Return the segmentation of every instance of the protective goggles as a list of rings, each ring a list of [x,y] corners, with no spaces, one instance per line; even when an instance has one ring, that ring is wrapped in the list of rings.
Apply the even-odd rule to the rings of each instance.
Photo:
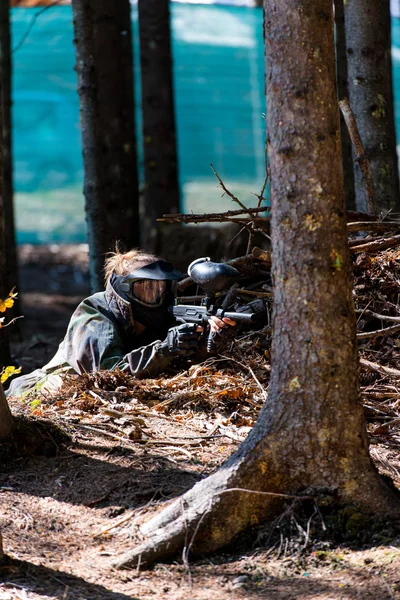
[[[125,276],[120,276],[120,288],[129,297],[133,300],[146,306],[153,307],[161,306],[165,301],[167,297],[176,297],[177,281],[185,276],[182,273],[175,269],[171,264],[164,261],[156,261]]]

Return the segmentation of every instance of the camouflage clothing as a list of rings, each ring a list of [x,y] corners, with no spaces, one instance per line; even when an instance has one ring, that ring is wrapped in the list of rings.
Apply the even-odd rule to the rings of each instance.
[[[170,357],[163,356],[160,347],[172,323],[166,322],[164,329],[155,331],[147,330],[142,335],[136,335],[131,303],[120,297],[109,282],[105,291],[90,296],[79,305],[72,316],[64,339],[55,355],[47,365],[31,373],[14,379],[11,383],[7,395],[20,396],[34,389],[45,391],[58,389],[62,381],[61,375],[65,373],[79,374],[117,367],[139,378],[158,376],[171,361]]]

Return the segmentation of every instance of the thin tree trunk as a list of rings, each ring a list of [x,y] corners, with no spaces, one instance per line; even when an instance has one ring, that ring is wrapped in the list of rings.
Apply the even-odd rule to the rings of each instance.
[[[4,207],[5,229],[6,275],[7,289],[18,288],[18,263],[13,198],[13,174],[12,151],[12,99],[11,95],[12,83],[11,48],[10,21],[10,9],[7,2],[0,2],[0,69],[2,74],[3,92],[3,181]],[[21,313],[21,304],[18,298],[10,312],[11,317]],[[18,320],[15,328],[20,329]]]
[[[89,243],[91,288],[94,292],[103,288],[103,274],[104,254],[115,249],[115,244],[118,239],[126,249],[139,245],[139,200],[135,135],[131,20],[129,0],[73,0],[72,4],[75,34],[76,64],[80,105],[85,180],[84,189]]]
[[[5,207],[3,183],[3,133],[3,114],[2,91],[2,73],[0,68],[0,298],[4,299],[8,294],[7,267],[6,244],[5,219]],[[0,328],[0,371],[5,366],[10,365],[10,357],[9,342],[6,328]]]
[[[175,553],[185,546],[196,553],[213,551],[230,542],[245,528],[270,518],[283,509],[280,494],[317,496],[328,493],[341,502],[358,503],[370,510],[399,513],[399,496],[382,482],[369,457],[362,407],[359,401],[356,321],[351,296],[351,273],[347,238],[336,86],[332,0],[315,0],[311,4],[292,0],[265,0],[265,20],[268,148],[271,183],[271,219],[274,295],[274,318],[272,350],[272,372],[268,398],[255,427],[235,454],[212,476],[202,481],[142,527],[147,541],[115,562],[117,567],[150,562]]]
[[[161,250],[161,224],[157,224],[156,219],[164,214],[179,212],[179,194],[173,86],[169,0],[138,0],[139,23],[142,107],[145,187],[144,191],[143,228],[143,246],[148,250],[159,254]]]
[[[3,133],[3,113],[2,90],[2,72],[0,68],[0,298],[6,298],[8,291],[6,255],[5,249],[6,245],[5,226],[5,213],[4,200],[3,177]],[[1,382],[0,383],[0,442],[7,440],[11,435],[13,427],[13,420],[4,392]],[[0,373],[2,368],[10,364],[10,358],[9,343],[7,333],[7,328],[0,328]],[[1,556],[1,538],[0,540],[0,558]],[[0,61],[0,67],[3,66]]]
[[[3,546],[3,540],[1,532],[0,533],[0,567],[4,562],[5,556]]]
[[[349,97],[348,84],[348,76],[346,46],[346,38],[344,18],[344,0],[334,0],[335,14],[336,53],[338,96],[339,101]],[[355,210],[355,197],[354,174],[351,140],[342,114],[340,121],[340,127],[342,146],[343,167],[344,175],[344,184],[346,203],[347,210]]]
[[[349,99],[365,149],[371,165],[376,193],[377,209],[385,213],[391,209],[396,212],[400,212],[399,184],[393,100],[392,78],[390,0],[348,0],[344,7],[347,48],[349,92]],[[355,172],[356,204],[357,210],[365,210],[366,204],[360,169],[356,165]]]
[[[11,436],[13,431],[14,425],[14,420],[8,405],[7,400],[5,396],[3,388],[0,382],[0,443],[8,440]]]

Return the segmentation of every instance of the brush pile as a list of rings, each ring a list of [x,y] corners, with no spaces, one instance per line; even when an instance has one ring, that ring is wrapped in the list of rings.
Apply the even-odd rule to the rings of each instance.
[[[240,271],[242,277],[234,299],[239,303],[245,304],[254,299],[262,299],[266,309],[266,322],[257,330],[241,327],[222,356],[214,356],[197,365],[189,363],[172,368],[158,379],[138,380],[118,370],[84,375],[80,377],[66,376],[62,389],[55,394],[48,394],[31,399],[31,405],[38,414],[70,424],[74,431],[90,431],[118,440],[120,444],[143,449],[156,447],[158,455],[170,460],[191,457],[194,448],[203,448],[208,444],[236,444],[243,440],[256,420],[260,409],[267,397],[270,363],[272,288],[270,273],[271,257],[270,252],[254,246],[246,256],[228,261]],[[399,480],[386,454],[400,446],[400,222],[371,220],[370,216],[351,213],[348,222],[349,242],[354,268],[354,299],[357,315],[361,370],[361,387],[371,441],[379,444],[379,456],[374,457],[382,470]],[[180,295],[199,293],[188,278],[180,283]],[[255,216],[249,212],[241,218],[241,225],[251,230],[251,220]],[[257,226],[266,229],[267,218],[262,221],[257,210]]]

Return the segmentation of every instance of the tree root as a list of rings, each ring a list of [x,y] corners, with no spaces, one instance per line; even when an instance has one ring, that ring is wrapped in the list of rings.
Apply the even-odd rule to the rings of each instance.
[[[196,555],[209,553],[229,544],[236,536],[247,528],[269,520],[277,516],[282,510],[282,499],[317,500],[319,493],[327,494],[326,482],[316,482],[308,487],[307,494],[294,495],[271,491],[260,491],[267,488],[280,487],[282,482],[266,460],[254,459],[239,451],[213,475],[198,483],[190,490],[144,524],[140,529],[145,538],[141,544],[119,557],[111,566],[118,568],[148,566],[157,561],[168,558],[181,552],[185,563],[190,552]],[[371,462],[369,473],[362,473],[348,482],[344,481],[333,483],[330,491],[340,504],[355,504],[368,512],[393,515],[400,518],[400,505],[398,491],[381,479]],[[304,485],[307,477],[303,474],[291,482],[290,489],[304,490]],[[275,464],[278,473],[285,469]],[[262,475],[266,467],[268,475]]]
[[[236,467],[232,464],[229,468],[221,469],[210,477],[198,483],[185,494],[142,526],[141,531],[147,538],[147,540],[115,561],[112,566],[119,568],[144,565],[148,566],[156,560],[164,559],[182,551],[184,560],[191,550],[196,553],[209,553],[232,541],[237,534],[251,524],[256,524],[261,513],[263,518],[275,514],[281,502],[276,500],[281,494],[251,494],[252,490],[234,488],[229,482],[234,479],[238,480]],[[238,500],[238,494],[248,496],[249,492],[252,497],[243,502]]]

